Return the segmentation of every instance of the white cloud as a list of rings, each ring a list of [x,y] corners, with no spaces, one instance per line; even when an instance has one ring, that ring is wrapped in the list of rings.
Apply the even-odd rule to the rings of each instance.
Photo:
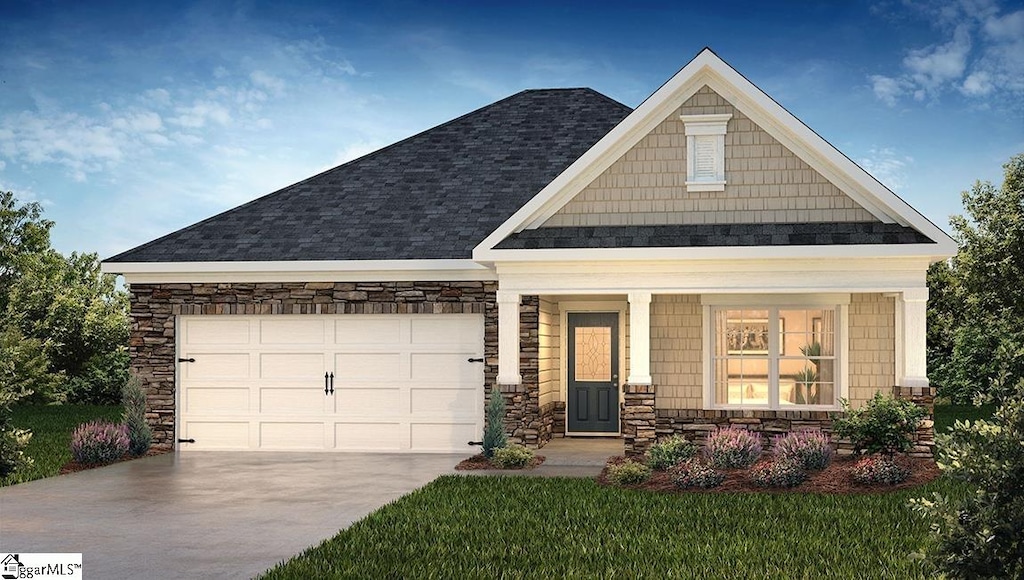
[[[918,101],[940,98],[946,91],[955,91],[976,101],[983,99],[1005,99],[1013,106],[1018,105],[1024,93],[1024,10],[1003,14],[999,3],[994,0],[948,0],[944,2],[906,3],[925,16],[948,40],[925,47],[910,49],[902,60],[900,73],[887,75],[869,75],[868,79],[875,96],[888,106],[894,106],[902,99],[908,97]]]
[[[863,168],[880,182],[893,191],[898,192],[907,185],[907,170],[914,162],[913,158],[899,153],[891,148],[884,147],[870,149],[867,156],[863,157],[858,160],[859,165]]]
[[[260,70],[257,70],[250,73],[250,79],[254,85],[268,90],[274,94],[279,94],[283,92],[285,87],[285,82],[279,78]]]

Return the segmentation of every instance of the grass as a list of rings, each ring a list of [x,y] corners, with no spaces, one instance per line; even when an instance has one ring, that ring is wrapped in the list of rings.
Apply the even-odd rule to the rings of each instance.
[[[122,410],[120,406],[82,405],[58,405],[42,406],[28,405],[15,408],[13,416],[13,423],[16,427],[30,429],[33,435],[25,453],[35,461],[32,466],[0,480],[0,487],[53,476],[58,474],[61,467],[71,460],[70,447],[71,432],[80,424],[96,419],[119,421]]]
[[[881,495],[745,494],[701,494],[667,495],[602,487],[590,480],[501,477],[445,476],[381,509],[321,544],[274,568],[265,575],[267,579],[377,577],[470,578],[629,577],[730,578],[924,578],[910,554],[921,545],[927,532],[927,523],[910,510],[907,500],[937,492],[957,496],[968,490],[945,478],[919,489]],[[976,419],[991,415],[991,408],[947,407],[936,408],[936,430],[943,432],[958,419]]]

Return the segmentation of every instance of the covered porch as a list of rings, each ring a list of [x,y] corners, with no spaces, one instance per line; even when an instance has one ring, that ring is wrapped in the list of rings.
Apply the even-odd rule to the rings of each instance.
[[[501,275],[496,299],[498,313],[497,382],[508,403],[507,427],[514,439],[537,448],[558,437],[623,437],[627,454],[643,453],[657,438],[678,432],[698,441],[719,427],[735,423],[768,435],[802,428],[830,429],[832,415],[843,398],[858,406],[879,391],[926,399],[929,395],[925,364],[924,324],[927,289],[921,286],[878,285],[862,277],[854,284],[820,271],[809,285],[805,276],[779,277],[764,271],[744,285],[734,273],[728,275],[732,286],[706,284],[708,277],[686,277],[683,271],[631,276],[592,272],[590,276],[575,276],[569,264],[561,274]],[[665,283],[666,276],[678,281],[674,288]]]

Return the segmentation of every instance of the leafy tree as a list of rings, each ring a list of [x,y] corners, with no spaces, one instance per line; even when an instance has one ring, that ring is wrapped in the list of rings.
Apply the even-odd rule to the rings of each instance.
[[[121,387],[127,380],[127,356],[125,352],[129,332],[127,292],[117,289],[114,276],[101,273],[97,255],[72,253],[67,258],[52,249],[26,258],[27,269],[10,290],[9,316],[25,335],[41,340],[53,371],[65,373],[69,378],[65,390],[69,401],[103,404],[114,404],[121,400]]]
[[[0,479],[31,463],[31,459],[23,454],[31,435],[29,431],[15,428],[11,422],[12,406],[33,394],[33,388],[50,389],[55,379],[48,373],[48,364],[39,341],[24,338],[16,327],[8,326],[0,330],[0,416]]]
[[[951,397],[955,402],[967,402],[980,393],[986,392],[991,382],[1004,368],[1013,382],[1024,376],[1024,357],[1019,356],[1024,345],[1024,330],[1017,321],[1024,318],[1024,171],[1024,153],[1010,159],[1004,166],[1004,182],[998,188],[987,182],[978,182],[962,195],[966,215],[952,216],[951,221],[960,250],[948,264],[936,264],[929,272],[929,285],[932,301],[929,317],[929,353],[935,381],[940,387],[940,394]]]
[[[926,564],[945,577],[952,579],[1024,578],[1024,442],[1024,380],[1017,382],[1004,396],[1003,402],[991,420],[981,420],[974,423],[957,421],[949,433],[938,437],[939,466],[946,474],[967,484],[969,491],[963,498],[944,497],[936,493],[931,500],[919,499],[914,501],[915,508],[931,520],[931,537],[925,548]],[[997,378],[995,388],[1002,388],[1001,381]]]
[[[36,202],[19,205],[12,192],[0,192],[0,312],[5,312],[8,305],[8,292],[12,285],[26,270],[26,258],[43,252],[50,248],[50,231],[54,222],[42,218],[42,207]]]

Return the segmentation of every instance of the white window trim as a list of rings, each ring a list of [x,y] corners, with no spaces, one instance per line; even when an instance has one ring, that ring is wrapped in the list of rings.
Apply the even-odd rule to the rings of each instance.
[[[841,400],[849,398],[849,335],[848,306],[850,301],[848,294],[821,294],[817,295],[767,295],[755,296],[733,295],[702,295],[703,321],[702,327],[703,353],[702,357],[703,371],[703,406],[705,410],[762,410],[786,412],[793,411],[841,411]],[[741,307],[745,309],[777,309],[787,307],[823,307],[835,309],[837,318],[836,338],[837,346],[835,357],[837,369],[836,384],[836,399],[834,405],[810,405],[783,407],[779,405],[777,389],[769,389],[769,405],[730,405],[717,403],[714,394],[714,309],[722,307]],[[770,352],[777,352],[778,330],[777,315],[769,318]],[[769,376],[778,376],[778,356],[769,358]]]
[[[687,176],[685,184],[688,192],[717,191],[724,191],[726,183],[725,176],[725,146],[724,139],[731,114],[707,114],[705,115],[679,115],[684,124],[686,139],[686,156]],[[696,147],[698,140],[707,140],[713,142],[714,152],[714,179],[700,178],[697,173],[697,164]]]

